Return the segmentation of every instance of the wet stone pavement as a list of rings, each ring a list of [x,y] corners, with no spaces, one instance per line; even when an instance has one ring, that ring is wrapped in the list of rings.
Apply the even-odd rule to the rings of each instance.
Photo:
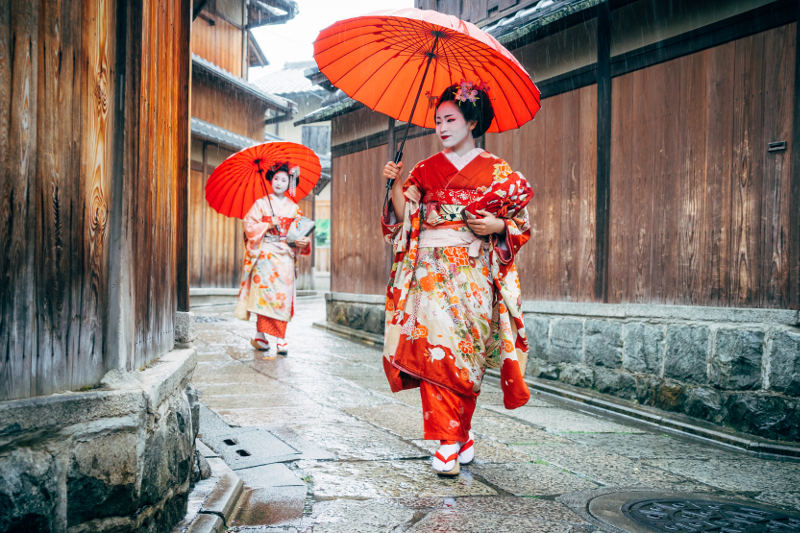
[[[198,364],[193,379],[203,405],[224,424],[250,431],[250,449],[260,429],[298,453],[284,455],[279,462],[234,470],[244,483],[244,494],[228,525],[230,531],[289,532],[428,532],[613,532],[639,530],[614,528],[589,512],[591,498],[617,492],[678,493],[746,500],[785,510],[800,509],[800,462],[769,460],[648,430],[594,414],[569,408],[534,393],[527,406],[512,411],[504,410],[499,386],[485,382],[472,423],[476,441],[476,460],[455,479],[440,478],[430,470],[430,456],[439,444],[423,440],[419,394],[416,390],[392,394],[383,375],[379,348],[360,344],[312,326],[325,320],[323,298],[299,298],[295,318],[288,327],[289,356],[263,361],[249,343],[256,325],[234,319],[232,310],[196,310]],[[200,424],[201,437],[214,431]]]

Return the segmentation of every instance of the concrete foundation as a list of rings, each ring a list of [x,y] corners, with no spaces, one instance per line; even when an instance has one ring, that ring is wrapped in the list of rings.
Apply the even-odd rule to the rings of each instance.
[[[194,348],[170,351],[141,371],[125,373],[113,370],[105,376],[99,388],[0,403],[0,531],[62,531],[167,532],[184,516],[199,419],[199,408],[194,391],[188,385],[197,360]]]

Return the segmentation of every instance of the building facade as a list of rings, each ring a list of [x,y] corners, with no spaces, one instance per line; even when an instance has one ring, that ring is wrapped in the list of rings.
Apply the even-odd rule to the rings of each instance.
[[[531,343],[527,374],[540,389],[574,397],[595,397],[646,417],[648,409],[688,424],[711,423],[772,441],[800,441],[798,411],[800,391],[800,167],[798,161],[797,3],[781,1],[651,2],[647,1],[465,2],[418,2],[418,7],[434,8],[470,19],[510,49],[532,75],[542,94],[542,108],[535,119],[517,130],[485,136],[485,148],[502,157],[528,178],[536,194],[530,205],[533,236],[517,257],[523,291],[526,328]],[[379,343],[383,328],[383,296],[391,259],[377,227],[384,186],[379,171],[391,156],[394,122],[346,99],[303,119],[332,121],[332,276],[327,319],[330,326],[354,329]],[[410,165],[440,149],[431,131],[413,128],[404,155]]]

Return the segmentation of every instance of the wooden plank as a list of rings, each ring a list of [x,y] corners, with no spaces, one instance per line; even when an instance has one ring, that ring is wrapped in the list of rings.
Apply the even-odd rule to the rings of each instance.
[[[707,76],[708,64],[712,59],[710,53],[703,52],[686,57],[687,65],[688,82],[682,86],[684,107],[685,142],[682,148],[685,166],[682,183],[689,198],[687,204],[689,212],[685,218],[681,233],[686,245],[681,248],[687,257],[685,262],[686,270],[679,278],[679,283],[685,287],[688,292],[688,301],[692,303],[709,302],[709,293],[710,266],[707,259],[710,254],[711,231],[708,194],[710,183],[715,177],[709,176],[707,167],[710,124],[707,112],[708,106],[707,97],[709,93]]]
[[[548,151],[544,159],[544,183],[545,211],[542,227],[544,240],[542,249],[548,252],[544,254],[541,275],[545,282],[543,297],[549,300],[556,298],[558,287],[558,277],[560,252],[558,248],[560,231],[561,189],[562,172],[561,161]],[[563,98],[555,97],[549,103],[544,125],[546,130],[543,140],[548,149],[560,144],[557,126],[558,120],[563,108]]]
[[[751,306],[757,303],[757,286],[760,275],[758,255],[760,251],[760,228],[761,204],[758,195],[762,186],[761,166],[763,159],[761,141],[763,102],[759,92],[763,71],[762,55],[764,50],[764,38],[762,33],[737,41],[736,46],[735,69],[737,80],[734,92],[733,109],[741,110],[734,117],[733,127],[734,137],[733,169],[734,189],[732,228],[732,240],[733,274],[731,282],[731,300],[732,305]]]
[[[85,281],[64,283],[65,276],[72,279],[83,277],[83,265],[79,262],[72,264],[70,251],[84,225],[78,216],[74,220],[71,213],[80,213],[80,195],[77,168],[78,159],[69,147],[72,143],[63,139],[62,132],[72,132],[75,128],[73,121],[80,126],[80,117],[72,112],[73,93],[81,94],[81,86],[73,87],[73,51],[80,46],[80,39],[75,42],[74,32],[79,35],[82,25],[80,10],[64,9],[54,1],[41,4],[39,60],[46,75],[39,75],[37,108],[42,109],[52,106],[70,111],[62,113],[38,113],[37,177],[33,185],[36,208],[40,216],[36,216],[36,233],[42,237],[35,255],[37,282],[31,298],[39,304],[36,327],[38,342],[36,361],[36,374],[40,376],[39,391],[58,390],[59,386],[70,383],[73,373],[73,362],[81,356],[70,353],[70,323],[77,314],[72,308],[72,302],[79,302]],[[80,67],[76,78],[81,78]]]
[[[631,230],[637,235],[642,232],[641,223],[636,214],[647,210],[640,205],[632,204],[635,197],[632,191],[634,184],[640,179],[640,173],[632,170],[632,155],[642,153],[638,143],[643,139],[633,131],[631,116],[633,112],[633,89],[635,78],[632,74],[613,79],[612,102],[611,153],[609,162],[610,184],[609,208],[611,213],[609,223],[608,302],[618,302],[630,289],[629,275],[640,273],[642,268],[641,261],[630,262],[630,253],[627,247],[631,240],[629,234]],[[633,215],[634,220],[627,220],[628,215]],[[637,198],[639,203],[646,198]],[[647,109],[645,104],[641,109]]]
[[[735,112],[729,103],[733,101],[734,88],[737,82],[734,77],[734,60],[735,48],[733,42],[711,50],[707,73],[708,80],[705,97],[709,131],[714,133],[708,136],[706,170],[708,181],[707,210],[709,214],[707,221],[710,233],[706,260],[709,265],[709,273],[707,281],[709,289],[707,305],[724,305],[728,300],[731,270],[730,243],[731,239],[732,183],[733,120]]]
[[[190,211],[190,133],[189,129],[191,102],[191,63],[189,59],[191,52],[191,3],[181,2],[172,20],[173,34],[175,38],[172,57],[174,61],[173,68],[176,74],[177,93],[186,96],[175,101],[173,117],[175,128],[175,139],[174,152],[177,182],[176,187],[177,196],[175,221],[177,242],[176,241],[177,311],[189,311],[190,307],[189,289],[190,269],[189,241]]]
[[[800,107],[797,103],[800,92],[800,22],[796,22],[792,26],[794,31],[795,47],[794,67],[795,71],[793,102],[794,100],[792,137],[792,141],[789,145],[791,149],[790,177],[791,175],[789,221],[788,236],[790,255],[789,297],[790,305],[797,310],[795,317],[795,325],[800,325]],[[800,21],[800,4],[797,8],[797,19]]]
[[[195,53],[237,76],[242,76],[242,31],[216,14],[204,10],[203,15],[215,21],[213,26],[203,18],[199,17],[193,21],[191,33],[191,51]]]
[[[575,225],[580,245],[576,258],[577,264],[577,282],[566,297],[578,301],[591,301],[595,284],[596,262],[595,236],[596,228],[596,178],[597,103],[596,86],[580,88],[576,93],[581,112],[580,127],[574,131],[580,151],[580,165],[579,169],[580,179],[580,211]]]
[[[579,236],[575,233],[580,227],[576,224],[579,200],[579,184],[578,165],[580,158],[576,157],[577,151],[566,148],[574,146],[570,139],[573,128],[580,128],[580,110],[577,105],[575,93],[569,93],[557,99],[563,100],[563,104],[556,118],[558,122],[557,128],[559,135],[555,145],[562,146],[561,150],[551,152],[550,158],[558,159],[560,188],[559,195],[561,202],[559,213],[558,267],[555,273],[554,285],[558,290],[554,296],[567,295],[573,292],[576,281],[576,256],[575,249]]]
[[[791,147],[795,69],[794,56],[796,47],[794,27],[787,25],[764,33],[764,54],[769,60],[764,62],[763,91],[764,111],[762,141],[760,148],[764,153],[764,178],[761,192],[763,220],[761,240],[764,246],[760,268],[762,274],[761,287],[762,305],[776,304],[787,309],[791,305],[790,276],[792,269],[789,242],[786,228],[790,227],[791,193],[791,151],[766,152],[769,142],[784,141]]]
[[[7,59],[6,76],[0,78],[4,93],[8,96],[10,115],[5,115],[3,126],[5,149],[1,188],[2,192],[0,219],[5,252],[0,260],[2,280],[0,310],[0,399],[10,399],[30,396],[36,386],[32,363],[36,348],[36,340],[34,307],[28,303],[33,284],[33,207],[29,203],[29,184],[34,183],[35,173],[37,94],[36,74],[38,70],[37,58],[38,38],[37,27],[38,19],[36,6],[23,1],[13,1],[2,10],[7,33],[3,37]]]

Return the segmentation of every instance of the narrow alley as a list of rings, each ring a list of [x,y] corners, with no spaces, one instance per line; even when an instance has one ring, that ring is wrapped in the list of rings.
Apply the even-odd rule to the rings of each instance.
[[[260,361],[249,343],[255,325],[234,319],[231,308],[196,310],[198,364],[193,380],[203,406],[199,437],[209,446],[219,448],[226,430],[242,461],[225,459],[244,486],[235,508],[228,510],[225,526],[234,531],[339,532],[409,531],[582,532],[648,531],[617,511],[625,500],[692,494],[696,497],[735,498],[775,508],[777,531],[797,531],[800,523],[779,514],[800,507],[800,463],[757,458],[743,453],[659,433],[566,406],[534,392],[528,405],[513,411],[504,410],[499,387],[487,380],[474,419],[476,458],[456,479],[439,478],[430,469],[430,459],[437,443],[422,440],[419,393],[415,390],[392,395],[382,372],[379,347],[364,345],[332,334],[312,324],[324,322],[324,300],[320,297],[299,298],[296,315],[288,328],[289,356]],[[205,451],[214,461],[221,449]],[[202,508],[202,496],[189,507]]]

